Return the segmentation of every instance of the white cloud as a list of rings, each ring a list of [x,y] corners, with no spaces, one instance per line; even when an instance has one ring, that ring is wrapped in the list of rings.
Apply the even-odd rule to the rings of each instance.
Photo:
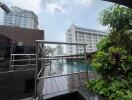
[[[50,13],[52,14],[56,12],[65,12],[65,9],[60,5],[56,3],[50,3],[46,5],[46,10]]]
[[[56,12],[64,12],[62,13],[67,12],[68,12],[69,9],[80,8],[88,7],[91,6],[92,2],[92,0],[46,0],[48,1],[44,0],[41,0],[41,4],[42,2],[41,7],[45,9],[46,9],[46,11],[52,14]]]
[[[107,26],[105,26],[99,25],[95,27],[97,30],[105,31],[109,29]]]
[[[91,6],[92,2],[92,0],[82,0],[82,4],[87,7],[90,6]]]
[[[43,10],[44,10],[52,14],[57,13],[55,12],[60,12],[64,13],[68,11],[68,8],[73,9],[74,9],[74,7],[82,8],[91,6],[92,2],[92,0],[11,0],[12,6],[18,6],[18,7],[34,11],[35,13],[39,13]]]
[[[39,13],[41,11],[40,8],[41,3],[40,5],[40,0],[11,0],[12,4],[10,5],[15,6],[16,6],[21,8],[31,10],[35,12],[35,13]]]
[[[81,7],[87,7],[91,6],[92,2],[92,0],[73,0],[75,4]]]

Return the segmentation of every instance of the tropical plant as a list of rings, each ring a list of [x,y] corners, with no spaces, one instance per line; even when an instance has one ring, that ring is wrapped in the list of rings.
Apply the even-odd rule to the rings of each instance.
[[[53,56],[56,49],[49,46],[45,46],[44,51],[46,56],[50,56],[48,55]]]
[[[95,92],[105,96],[108,96],[110,100],[132,100],[132,30],[132,9],[117,5],[113,5],[115,6],[112,6],[102,12],[101,12],[99,20],[100,20],[100,23],[106,26],[109,26],[110,32],[110,34],[106,37],[101,40],[97,45],[97,48],[98,50],[94,56],[92,61],[92,65],[95,69],[97,72],[97,73],[101,75],[101,79],[97,80],[92,80],[87,82],[87,87]]]

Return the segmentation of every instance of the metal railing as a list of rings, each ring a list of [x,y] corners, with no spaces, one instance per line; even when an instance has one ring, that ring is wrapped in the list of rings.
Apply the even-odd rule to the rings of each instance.
[[[53,42],[41,40],[36,40],[36,60],[35,75],[35,83],[34,98],[36,99],[38,97],[37,88],[38,81],[44,79],[56,77],[70,75],[76,74],[80,74],[81,73],[79,68],[78,71],[79,72],[74,73],[76,72],[70,73],[57,75],[47,76],[41,76],[41,75],[45,69],[46,65],[45,67],[46,63],[44,62],[48,60],[49,61],[61,59],[65,59],[69,57],[62,57],[64,56],[58,57],[48,57],[45,55],[45,51],[44,47],[46,47],[43,45],[50,44],[54,44],[69,45],[80,45],[84,47],[84,52],[82,56],[79,56],[78,59],[80,58],[84,58],[85,62],[87,61],[86,54],[86,46],[87,44],[80,43],[76,43],[60,42]],[[72,57],[74,56],[68,58],[74,59],[78,57],[74,57]],[[88,69],[87,71],[87,80],[88,78]],[[38,63],[40,62],[43,64]],[[80,77],[79,78],[80,80]]]
[[[29,68],[30,69],[35,67],[35,58],[36,54],[11,54],[10,62],[10,66],[9,71],[20,70],[27,70]]]

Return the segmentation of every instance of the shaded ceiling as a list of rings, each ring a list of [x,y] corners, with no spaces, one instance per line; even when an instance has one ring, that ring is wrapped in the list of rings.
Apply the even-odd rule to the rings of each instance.
[[[104,0],[102,1],[107,1],[115,3],[126,6],[130,8],[132,8],[132,0]]]

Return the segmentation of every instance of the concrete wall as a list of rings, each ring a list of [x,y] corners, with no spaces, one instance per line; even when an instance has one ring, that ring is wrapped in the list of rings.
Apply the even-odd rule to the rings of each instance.
[[[26,96],[31,96],[33,95],[34,87],[34,70],[29,70],[27,71],[10,72],[4,72],[0,73],[0,100],[14,100],[19,98],[28,97]]]

